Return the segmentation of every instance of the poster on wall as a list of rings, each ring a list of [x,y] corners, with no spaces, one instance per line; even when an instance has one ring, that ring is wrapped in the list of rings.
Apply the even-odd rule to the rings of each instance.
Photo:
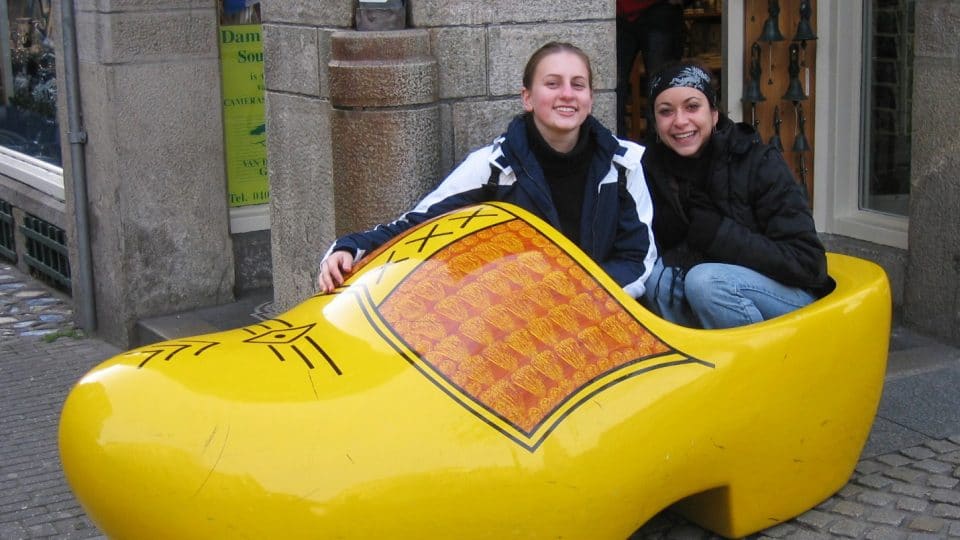
[[[236,207],[269,203],[269,192],[267,168],[266,131],[264,106],[265,96],[261,26],[259,22],[259,2],[228,0],[222,4],[221,19],[219,34],[222,84],[225,158],[230,207]]]

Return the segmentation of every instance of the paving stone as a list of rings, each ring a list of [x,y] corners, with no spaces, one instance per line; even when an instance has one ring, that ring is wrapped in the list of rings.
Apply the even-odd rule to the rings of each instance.
[[[829,528],[829,532],[834,535],[837,536],[849,538],[856,538],[861,536],[868,530],[868,526],[865,524],[853,519],[844,518],[839,520]]]
[[[873,506],[880,507],[886,506],[892,503],[897,498],[893,495],[876,491],[864,491],[857,496],[857,501]]]
[[[827,540],[834,537],[828,533],[824,533],[806,530],[799,530],[785,537],[786,540]]]
[[[939,503],[934,505],[931,510],[931,514],[936,517],[940,517],[950,519],[960,519],[960,506]]]
[[[838,519],[835,516],[818,510],[811,510],[797,517],[796,521],[801,524],[817,529],[824,529]]]
[[[918,513],[922,512],[928,507],[929,503],[926,500],[904,497],[897,501],[896,508],[902,510],[909,512]]]
[[[931,440],[924,442],[924,446],[932,450],[938,454],[943,454],[951,452],[960,451],[960,444],[956,444],[948,440],[944,440]]]
[[[937,533],[944,529],[945,524],[944,520],[935,517],[922,515],[914,518],[909,522],[908,526],[911,530],[932,533]]]
[[[854,498],[865,490],[863,488],[853,483],[848,483],[835,494],[833,498],[837,497],[847,499]]]
[[[49,523],[43,523],[28,527],[28,531],[32,537],[38,537],[53,536],[57,534],[57,530]]]
[[[951,464],[939,461],[935,459],[928,459],[912,464],[911,467],[922,470],[928,473],[935,474],[942,474],[950,471],[954,468]]]
[[[900,453],[914,460],[923,460],[933,458],[937,454],[930,449],[922,446],[913,447],[901,450]]]
[[[867,540],[903,540],[907,537],[906,533],[895,528],[887,527],[878,527],[868,531],[864,536]]]
[[[856,473],[862,475],[868,475],[876,473],[885,469],[886,465],[870,459],[864,460],[858,463],[855,469]]]
[[[871,522],[885,525],[896,526],[901,525],[908,515],[907,513],[893,509],[887,509],[885,508],[872,511],[867,514],[866,519]]]
[[[915,483],[920,478],[925,475],[925,473],[909,467],[896,467],[886,470],[883,474],[888,477],[908,483]]]
[[[930,496],[931,500],[955,505],[960,505],[960,491],[941,489],[937,489],[932,492]]]
[[[870,474],[854,480],[859,484],[874,489],[884,489],[896,483],[891,479],[886,477],[881,474]]]
[[[941,540],[942,536],[937,534],[921,533],[912,533],[906,538],[909,540]]]
[[[927,483],[930,486],[934,488],[945,489],[955,489],[960,483],[960,478],[956,478],[951,476],[936,475],[928,478]]]
[[[16,298],[25,300],[30,299],[37,298],[49,293],[45,291],[41,290],[24,290],[16,292],[13,296]]]
[[[896,482],[890,486],[889,490],[893,493],[919,498],[927,498],[935,489],[920,485],[916,485],[900,482]]]
[[[880,462],[891,467],[899,467],[911,463],[913,460],[899,453],[890,453],[892,454],[887,454],[876,457],[875,459]]]
[[[791,534],[795,533],[797,530],[797,526],[789,522],[787,523],[783,523],[768,529],[764,530],[761,536],[769,538],[785,538]]]

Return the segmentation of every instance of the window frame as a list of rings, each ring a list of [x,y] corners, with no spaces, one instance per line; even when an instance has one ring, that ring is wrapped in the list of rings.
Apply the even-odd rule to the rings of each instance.
[[[864,26],[865,0],[854,2],[847,0],[819,0],[817,13],[818,57],[816,70],[818,109],[816,113],[816,133],[817,151],[814,164],[814,217],[825,232],[840,235],[900,249],[908,249],[909,218],[861,208],[865,156],[863,145],[864,135],[862,117],[866,100],[863,80],[866,30]]]

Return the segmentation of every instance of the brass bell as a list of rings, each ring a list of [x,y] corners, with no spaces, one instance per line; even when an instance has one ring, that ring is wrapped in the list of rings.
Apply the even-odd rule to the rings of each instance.
[[[812,28],[810,21],[812,11],[810,5],[809,0],[801,0],[800,7],[800,15],[801,17],[793,41],[805,41],[816,40],[817,37]]]
[[[778,0],[768,0],[768,11],[769,15],[764,24],[762,32],[759,40],[766,42],[783,41],[784,38],[779,28],[779,24],[778,20],[780,9]]]

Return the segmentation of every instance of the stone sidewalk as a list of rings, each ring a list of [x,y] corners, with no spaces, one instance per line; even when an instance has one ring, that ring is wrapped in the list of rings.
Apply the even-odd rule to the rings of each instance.
[[[849,483],[838,493],[798,518],[749,537],[753,539],[797,539],[858,538],[874,540],[960,538],[960,351],[896,327],[893,334],[886,383],[878,415],[862,457]],[[0,540],[36,538],[103,538],[102,533],[88,520],[64,481],[57,448],[57,426],[61,405],[70,387],[85,371],[121,351],[97,339],[86,338],[72,327],[69,301],[10,266],[0,263],[0,480]],[[629,539],[712,539],[719,538],[666,511],[655,517]]]

